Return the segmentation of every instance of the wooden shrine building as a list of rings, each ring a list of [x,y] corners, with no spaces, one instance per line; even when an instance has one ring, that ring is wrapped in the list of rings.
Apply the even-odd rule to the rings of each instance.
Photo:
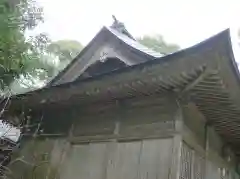
[[[240,78],[238,68],[234,59],[232,50],[229,30],[224,31],[192,47],[166,56],[153,52],[138,44],[123,27],[121,32],[114,27],[104,27],[90,43],[71,64],[44,88],[21,95],[13,96],[5,116],[6,120],[16,124],[22,122],[37,126],[28,130],[23,131],[25,135],[19,153],[27,162],[18,162],[11,166],[17,176],[27,179],[30,175],[37,178],[82,179],[239,179],[240,135]],[[37,133],[34,137],[28,137]]]

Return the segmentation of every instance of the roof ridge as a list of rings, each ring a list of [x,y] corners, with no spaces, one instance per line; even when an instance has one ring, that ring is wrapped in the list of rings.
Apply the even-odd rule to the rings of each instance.
[[[122,41],[129,46],[130,46],[138,50],[143,51],[143,52],[156,58],[158,57],[162,57],[164,55],[144,45],[138,41],[134,39],[130,38],[124,34],[115,29],[111,27],[105,27],[118,38]]]

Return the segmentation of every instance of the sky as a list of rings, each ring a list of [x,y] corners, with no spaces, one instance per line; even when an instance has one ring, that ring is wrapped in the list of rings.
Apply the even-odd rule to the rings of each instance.
[[[236,32],[240,24],[240,0],[137,0],[54,0],[36,0],[43,6],[45,21],[45,23],[40,25],[33,33],[45,32],[49,34],[52,40],[69,39],[79,40],[78,41],[85,45],[89,42],[100,29],[103,25],[111,25],[112,21],[112,15],[116,15],[117,19],[123,22],[128,30],[133,36],[137,37],[145,35],[150,35],[161,34],[165,38],[167,42],[178,44],[183,48],[193,45],[227,28],[231,27],[232,32],[236,37]]]

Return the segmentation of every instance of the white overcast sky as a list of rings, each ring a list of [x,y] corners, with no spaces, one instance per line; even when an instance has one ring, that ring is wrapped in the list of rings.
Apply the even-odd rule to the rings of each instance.
[[[112,15],[114,14],[119,20],[123,22],[130,33],[136,37],[144,35],[161,34],[168,42],[177,43],[183,48],[187,47],[213,35],[224,29],[231,27],[234,35],[236,35],[236,30],[240,25],[240,0],[36,0],[44,7],[45,23],[39,26],[35,32],[47,32],[53,40],[66,39],[74,39],[80,41],[84,46],[88,43],[100,29],[104,25],[110,25],[112,22]]]

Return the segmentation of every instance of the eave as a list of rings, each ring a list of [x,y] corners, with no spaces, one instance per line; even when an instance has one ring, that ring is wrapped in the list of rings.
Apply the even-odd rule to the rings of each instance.
[[[229,36],[229,31],[225,31],[195,46],[167,56],[150,61],[141,64],[119,69],[111,72],[82,80],[80,80],[51,87],[44,88],[24,94],[15,96],[12,97],[12,102],[15,103],[26,101],[29,106],[36,104],[45,99],[49,103],[59,102],[69,100],[71,96],[79,95],[85,105],[84,98],[87,103],[93,97],[95,103],[101,98],[108,100],[107,96],[111,96],[115,98],[120,98],[126,96],[137,94],[147,94],[152,93],[151,90],[158,90],[167,92],[174,91],[179,91],[187,87],[190,82],[194,80],[204,71],[215,73],[219,73],[221,79],[226,78],[225,82],[229,83],[230,82],[237,87],[238,83],[237,70],[233,66],[234,60],[232,54]],[[17,98],[21,98],[21,100],[17,100]],[[229,71],[223,70],[224,68]]]

